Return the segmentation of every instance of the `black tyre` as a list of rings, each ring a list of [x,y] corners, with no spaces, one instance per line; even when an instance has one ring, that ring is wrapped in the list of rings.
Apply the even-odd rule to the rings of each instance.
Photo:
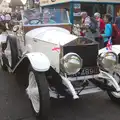
[[[16,38],[9,36],[7,38],[6,50],[5,48],[4,52],[6,57],[8,61],[8,63],[7,63],[10,68],[13,69],[17,63],[18,61],[18,52]]]
[[[120,93],[114,92],[109,92],[108,90],[108,94],[110,98],[113,102],[120,103]],[[120,86],[120,75],[116,73],[114,73],[113,76],[117,81]]]
[[[114,97],[116,96],[114,95],[110,92],[108,92],[108,94],[110,98],[113,102],[120,103],[120,97],[116,97],[118,96]]]
[[[37,118],[44,120],[47,120],[49,115],[50,103],[50,99],[49,94],[48,85],[45,74],[43,73],[38,72],[32,69],[31,65],[28,70],[28,82],[29,80],[28,86],[26,90],[26,91],[31,102],[32,107],[35,114],[36,114]]]

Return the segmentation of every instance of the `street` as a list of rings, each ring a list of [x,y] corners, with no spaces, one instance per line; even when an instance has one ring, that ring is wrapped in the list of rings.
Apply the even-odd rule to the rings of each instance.
[[[114,103],[112,103],[106,93],[102,92],[100,93],[94,94],[81,96],[80,100],[68,102],[64,100],[51,100],[51,116],[52,120],[119,120],[120,118],[120,105],[118,105]],[[2,71],[0,70],[0,114],[0,119],[3,120],[35,120],[35,117],[30,106],[30,103],[24,91],[24,90],[20,84],[18,84],[13,75],[10,74]]]

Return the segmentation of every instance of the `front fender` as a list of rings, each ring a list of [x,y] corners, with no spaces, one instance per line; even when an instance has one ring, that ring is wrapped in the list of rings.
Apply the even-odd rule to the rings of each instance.
[[[118,55],[120,52],[120,45],[112,45],[112,50],[111,51],[116,53]],[[103,48],[99,50],[99,54],[109,51],[105,48],[107,47]]]
[[[30,62],[32,67],[33,67],[34,70],[41,72],[47,71],[50,67],[50,62],[46,55],[42,54],[44,53],[35,52],[33,53],[28,53],[24,56],[28,58]]]

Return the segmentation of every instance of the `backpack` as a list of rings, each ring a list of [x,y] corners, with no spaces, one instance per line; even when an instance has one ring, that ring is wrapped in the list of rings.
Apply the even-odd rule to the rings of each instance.
[[[92,33],[96,33],[96,29],[98,29],[98,23],[96,19],[92,17],[90,17],[91,22],[90,25],[89,29],[90,29]]]

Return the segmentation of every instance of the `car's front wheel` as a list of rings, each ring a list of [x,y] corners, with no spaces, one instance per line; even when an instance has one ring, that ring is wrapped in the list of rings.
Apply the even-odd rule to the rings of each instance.
[[[26,90],[26,91],[31,102],[32,107],[34,112],[38,118],[46,120],[48,117],[49,110],[50,106],[50,100],[48,88],[48,85],[45,74],[43,73],[38,72],[32,69],[32,68],[30,65],[28,72],[28,82],[29,80],[28,86]]]
[[[112,101],[119,103],[120,103],[120,92],[109,92],[108,90],[108,94]],[[114,73],[113,76],[120,86],[120,75],[118,73]]]

